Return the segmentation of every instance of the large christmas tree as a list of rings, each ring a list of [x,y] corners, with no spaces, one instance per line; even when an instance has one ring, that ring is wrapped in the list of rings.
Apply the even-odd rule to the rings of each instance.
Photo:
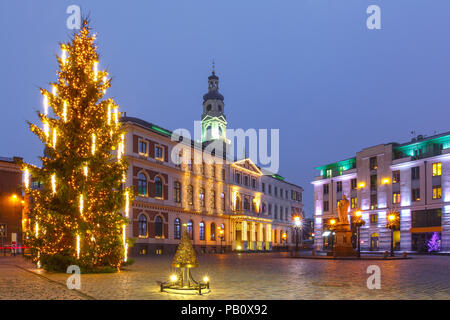
[[[42,122],[42,127],[29,123],[30,129],[46,145],[41,168],[23,163],[25,192],[31,196],[32,202],[28,214],[29,230],[27,244],[31,247],[33,260],[46,269],[64,271],[68,265],[75,264],[86,270],[118,269],[127,259],[127,245],[126,228],[131,190],[124,188],[127,164],[123,157],[124,147],[124,134],[120,128],[118,106],[111,98],[104,99],[105,92],[110,86],[110,80],[106,71],[98,70],[98,56],[95,43],[96,34],[92,34],[87,21],[83,21],[82,29],[75,34],[69,43],[61,44],[62,55],[58,59],[59,67],[57,83],[51,83],[51,90],[41,89],[43,97],[44,111],[37,113]],[[41,183],[39,188],[31,188],[30,180]]]

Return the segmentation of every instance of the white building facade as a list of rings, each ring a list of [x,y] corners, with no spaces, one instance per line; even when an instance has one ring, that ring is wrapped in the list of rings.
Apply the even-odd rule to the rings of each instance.
[[[329,250],[332,234],[329,230],[329,219],[338,217],[337,202],[345,195],[350,202],[349,214],[350,222],[355,211],[361,210],[365,224],[361,229],[361,250],[389,250],[391,243],[391,231],[386,226],[386,216],[393,211],[400,218],[400,228],[393,233],[394,250],[409,251],[428,251],[428,245],[432,237],[436,235],[441,250],[450,250],[450,132],[425,138],[421,135],[407,143],[400,144],[392,143],[366,148],[359,152],[352,158],[316,168],[321,174],[313,180],[314,190],[315,250]],[[356,246],[356,228],[352,226],[354,233],[354,246]]]

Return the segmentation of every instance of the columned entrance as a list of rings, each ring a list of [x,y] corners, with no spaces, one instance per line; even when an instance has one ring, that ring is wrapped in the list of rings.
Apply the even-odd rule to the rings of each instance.
[[[231,216],[231,227],[233,231],[232,248],[235,251],[253,252],[262,251],[272,251],[271,226],[272,221],[273,220],[250,216],[240,215],[238,216]]]

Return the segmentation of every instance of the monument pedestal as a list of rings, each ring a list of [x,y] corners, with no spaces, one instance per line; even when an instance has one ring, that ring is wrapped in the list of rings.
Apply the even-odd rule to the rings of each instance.
[[[351,239],[352,233],[350,229],[350,224],[339,224],[336,226],[335,233],[334,255],[338,257],[341,256],[356,256],[357,254],[352,245]]]

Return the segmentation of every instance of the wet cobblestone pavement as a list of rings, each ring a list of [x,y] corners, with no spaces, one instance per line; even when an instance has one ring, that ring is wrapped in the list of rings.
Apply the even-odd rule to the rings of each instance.
[[[199,256],[200,267],[192,270],[193,276],[200,280],[206,274],[211,280],[211,293],[203,296],[193,295],[178,295],[159,292],[158,281],[166,281],[174,269],[170,267],[171,256],[141,257],[137,258],[135,264],[117,274],[81,274],[81,292],[67,289],[66,282],[69,275],[50,273],[36,269],[20,257],[0,257],[0,299],[192,299],[356,299],[450,299],[450,256],[413,256],[412,259],[391,261],[371,260],[362,261],[293,259],[282,253],[263,254],[241,254],[207,255]],[[381,270],[381,289],[368,290],[366,283],[368,276],[367,267],[371,265],[378,265]]]

